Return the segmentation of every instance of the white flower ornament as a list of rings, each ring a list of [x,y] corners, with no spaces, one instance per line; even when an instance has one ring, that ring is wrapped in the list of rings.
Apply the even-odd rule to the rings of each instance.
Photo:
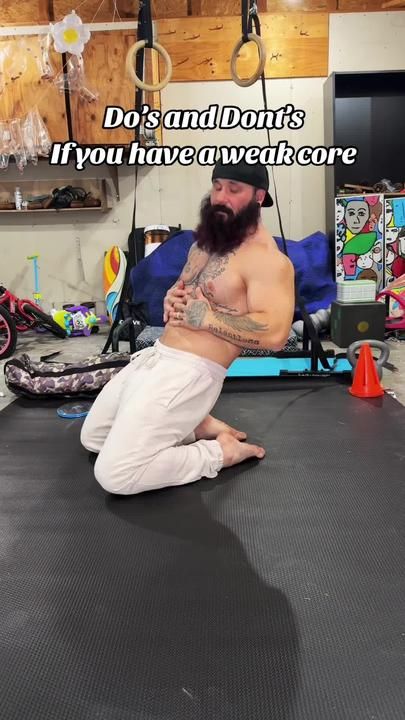
[[[89,30],[82,22],[81,18],[73,10],[70,14],[65,16],[62,21],[52,25],[50,31],[54,41],[54,47],[57,52],[61,53],[68,52],[79,57],[83,52],[84,46],[89,40],[91,35]]]

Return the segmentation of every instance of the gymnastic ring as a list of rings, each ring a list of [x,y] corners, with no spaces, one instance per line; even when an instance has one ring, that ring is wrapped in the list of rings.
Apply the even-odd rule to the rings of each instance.
[[[249,78],[243,80],[236,74],[236,63],[238,54],[244,43],[243,38],[238,42],[233,51],[231,59],[231,76],[235,83],[243,87],[247,87],[255,83],[259,79],[263,72],[266,61],[266,49],[261,37],[250,32],[247,36],[249,41],[253,41],[257,45],[259,56],[259,64],[254,74]]]
[[[126,59],[126,71],[137,87],[145,91],[154,92],[161,90],[168,84],[172,76],[172,63],[169,55],[163,46],[156,42],[153,42],[152,49],[156,50],[163,58],[167,66],[167,71],[163,80],[155,85],[151,85],[144,82],[136,75],[135,66],[136,56],[139,51],[146,46],[146,40],[140,40],[133,44],[128,51]]]

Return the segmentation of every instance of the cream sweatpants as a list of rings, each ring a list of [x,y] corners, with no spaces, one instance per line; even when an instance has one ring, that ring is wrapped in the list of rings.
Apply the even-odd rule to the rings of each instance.
[[[210,412],[219,397],[227,369],[214,362],[164,345],[158,340],[155,345],[135,353],[128,364],[106,385],[96,399],[82,426],[81,441],[85,448],[98,454],[94,469],[96,479],[107,492],[121,494],[135,494],[164,487],[191,483],[203,477],[214,478],[223,465],[222,448],[217,440],[196,440],[193,431]]]

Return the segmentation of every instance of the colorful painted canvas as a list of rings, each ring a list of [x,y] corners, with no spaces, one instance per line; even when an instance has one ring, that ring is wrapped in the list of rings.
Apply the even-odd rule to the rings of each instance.
[[[388,285],[405,273],[405,197],[397,198],[385,198],[385,284]]]
[[[383,244],[384,196],[380,194],[349,196],[335,198],[336,226],[336,280],[352,280],[371,279],[376,281],[376,291],[380,291],[384,286],[384,259]]]

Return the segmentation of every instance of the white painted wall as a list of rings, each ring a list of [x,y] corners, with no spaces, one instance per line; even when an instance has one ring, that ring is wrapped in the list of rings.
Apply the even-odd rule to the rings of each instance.
[[[336,14],[330,15],[330,33],[329,54],[330,72],[359,71],[401,70],[405,69],[405,10],[396,12]]]
[[[0,280],[20,295],[31,295],[33,291],[33,273],[27,255],[40,254],[41,288],[46,305],[58,307],[64,302],[92,299],[100,301],[99,312],[103,302],[102,273],[103,252],[115,243],[125,248],[132,220],[134,168],[121,168],[120,173],[120,199],[107,214],[48,215],[0,215]],[[330,16],[330,58],[329,71],[404,69],[405,11],[393,13],[347,14]],[[181,224],[185,228],[193,227],[197,219],[199,203],[210,185],[210,168],[194,165],[183,168],[178,166],[142,169],[139,174],[136,223],[140,226],[151,223]],[[317,230],[324,230],[324,168],[294,166],[275,168],[275,175],[286,237],[297,240]],[[274,80],[266,82],[269,108],[277,108],[289,102],[307,112],[304,128],[297,131],[271,131],[273,144],[283,139],[294,146],[323,144],[323,85],[325,78]],[[253,88],[240,88],[231,82],[172,83],[162,92],[162,110],[206,108],[212,103],[258,109],[262,108],[261,87],[259,81]],[[164,130],[164,143],[197,146],[221,144],[243,145],[268,145],[265,131],[224,130],[198,131],[172,131]],[[61,171],[44,163],[39,168],[27,168],[22,179],[45,177],[61,178]],[[264,221],[273,233],[279,233],[275,208],[263,210]],[[80,173],[72,172],[71,179],[78,181],[86,174],[93,176],[105,174],[102,169],[90,169]],[[21,178],[13,166],[4,174],[4,180],[17,182]]]

